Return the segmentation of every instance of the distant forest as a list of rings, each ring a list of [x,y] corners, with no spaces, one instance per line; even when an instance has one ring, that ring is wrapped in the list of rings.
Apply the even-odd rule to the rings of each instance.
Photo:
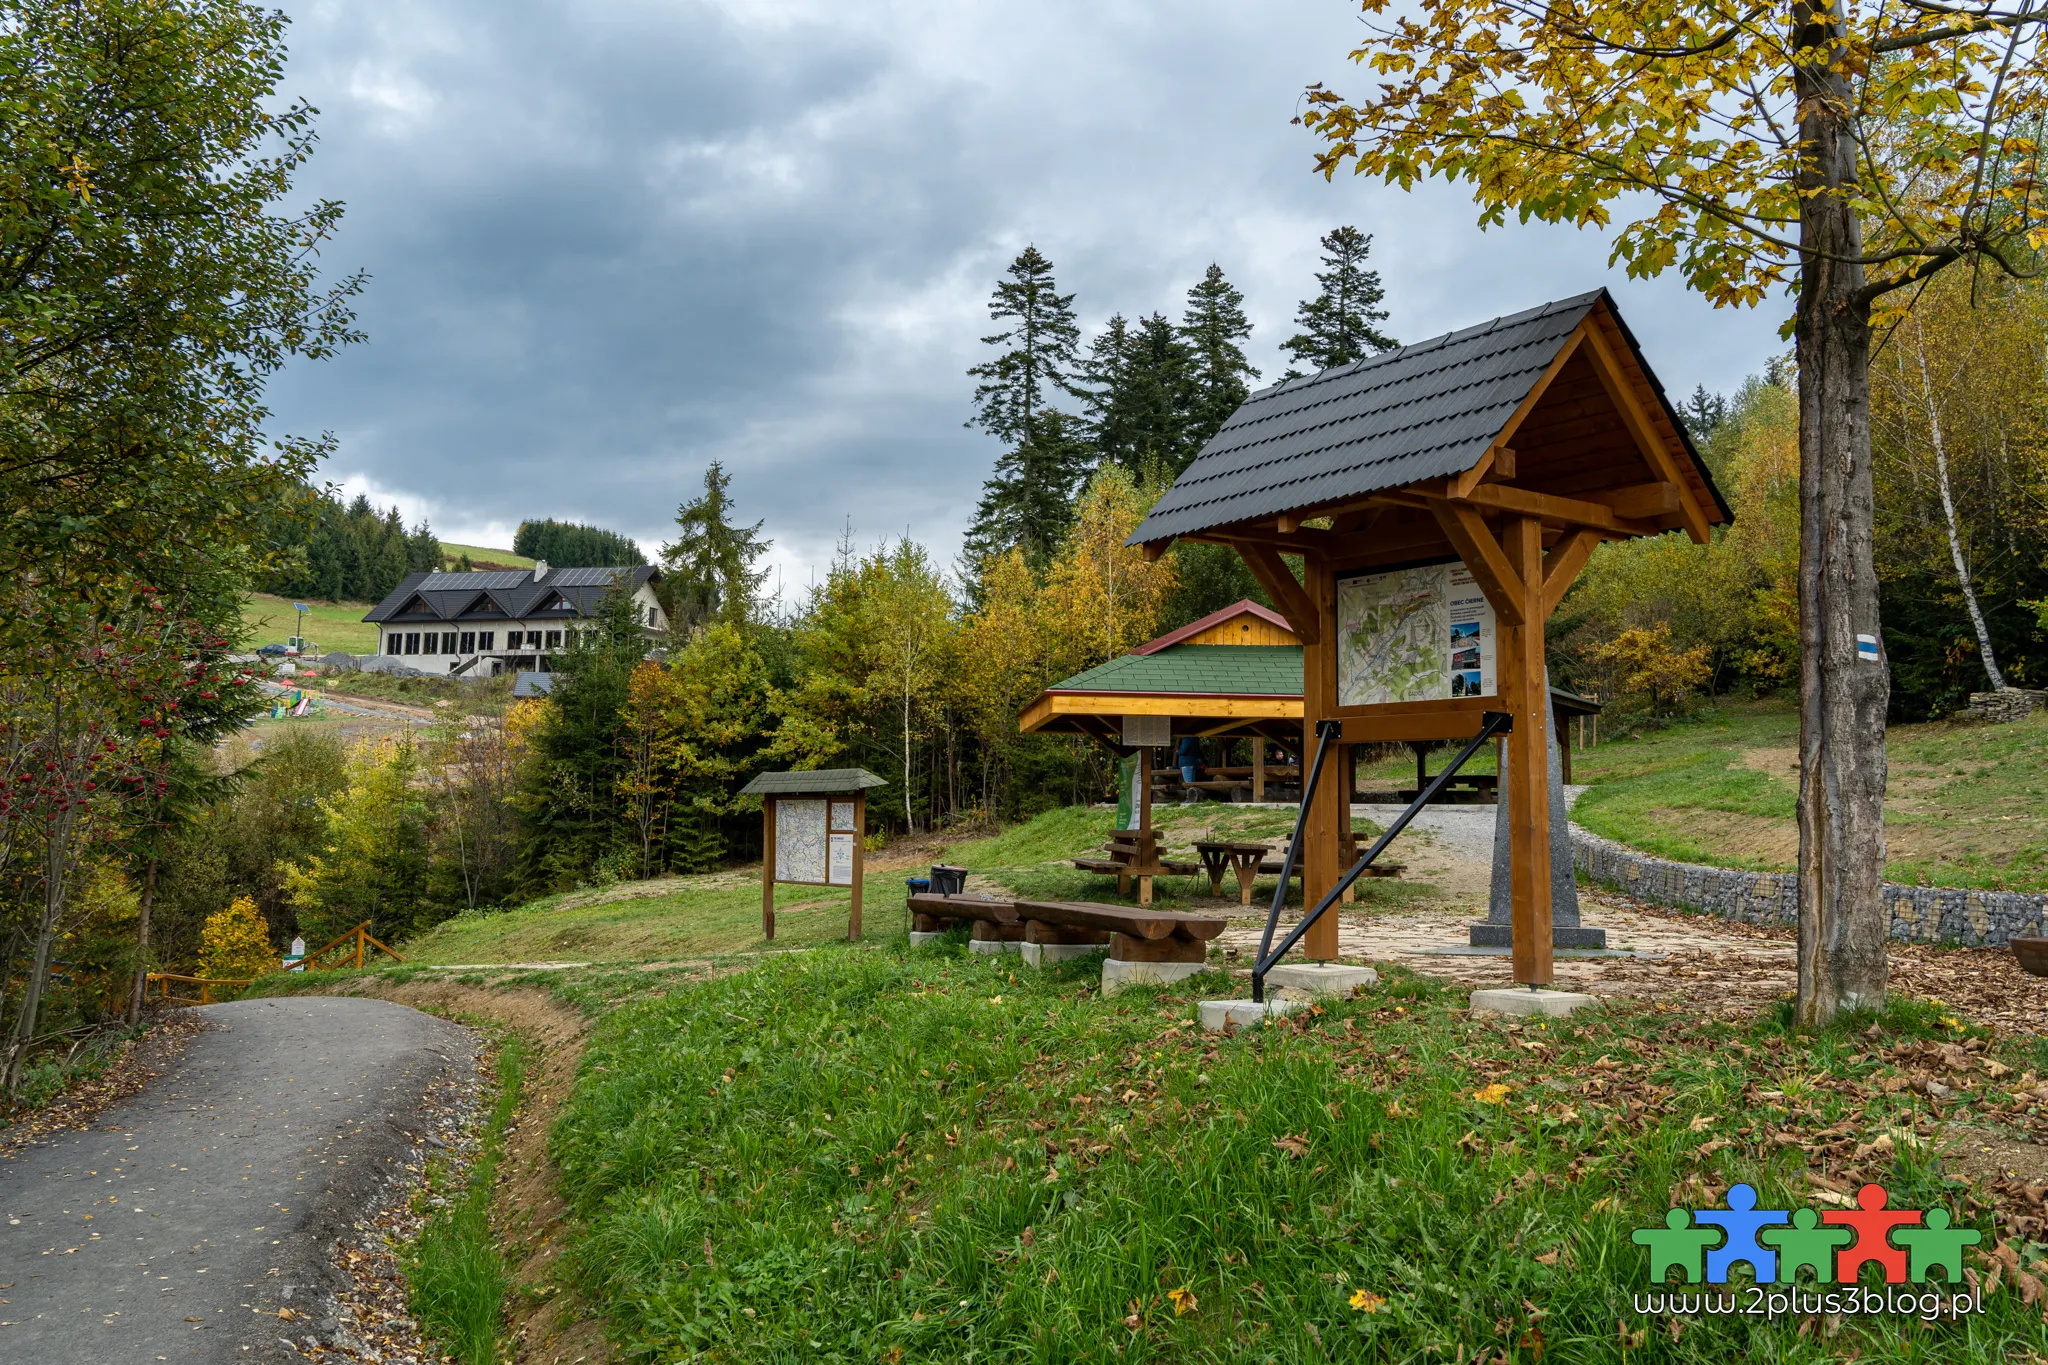
[[[271,541],[275,560],[254,584],[259,591],[328,600],[376,601],[391,592],[409,573],[441,569],[442,547],[424,519],[408,531],[396,506],[380,512],[361,494],[348,504],[308,487],[295,513],[278,524]]]
[[[615,532],[584,524],[542,519],[521,522],[511,547],[514,554],[532,559],[543,560],[556,567],[618,567],[643,565],[648,562],[634,540]]]

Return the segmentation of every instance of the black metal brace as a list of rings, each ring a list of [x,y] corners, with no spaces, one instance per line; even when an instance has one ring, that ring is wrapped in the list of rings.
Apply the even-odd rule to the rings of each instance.
[[[1324,720],[1317,723],[1318,745],[1312,768],[1303,787],[1300,810],[1266,924],[1252,978],[1252,999],[1263,1003],[1265,976],[1364,872],[1380,854],[1486,741],[1512,730],[1512,714],[1490,711],[1482,713],[1483,724],[1478,734],[1443,769],[1311,911],[1307,913],[1276,948],[1272,942],[1296,864],[1312,798],[1317,788],[1330,740],[1341,735],[1341,720]]]

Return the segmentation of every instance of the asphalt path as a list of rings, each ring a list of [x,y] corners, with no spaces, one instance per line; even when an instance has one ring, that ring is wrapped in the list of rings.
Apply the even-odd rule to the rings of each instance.
[[[89,1130],[62,1134],[0,1163],[0,1361],[92,1365],[297,1359],[286,1337],[321,1336],[338,1276],[331,1259],[333,1244],[417,1157],[430,1097],[473,1082],[474,1039],[455,1024],[388,1002],[341,998],[290,998],[221,1004],[196,1011],[210,1026],[187,1042],[171,1068],[137,1095],[102,1112]]]

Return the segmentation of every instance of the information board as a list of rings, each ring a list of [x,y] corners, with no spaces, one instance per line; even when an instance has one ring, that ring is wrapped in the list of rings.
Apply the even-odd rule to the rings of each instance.
[[[775,801],[775,881],[782,882],[825,884],[827,880],[827,801],[823,799],[801,799],[783,798]]]
[[[852,833],[835,832],[829,835],[828,884],[850,886],[854,879],[854,842],[857,836]]]
[[[1490,695],[1497,693],[1495,620],[1492,607],[1464,564],[1452,561],[1342,578],[1337,581],[1338,673],[1337,704],[1343,707]]]

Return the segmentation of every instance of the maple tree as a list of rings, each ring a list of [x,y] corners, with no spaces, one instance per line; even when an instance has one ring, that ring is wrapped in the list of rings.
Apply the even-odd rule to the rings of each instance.
[[[1884,856],[1886,668],[1859,660],[1858,635],[1882,641],[1874,560],[1869,377],[1873,333],[1911,299],[1905,292],[1953,263],[2022,275],[2047,237],[2034,132],[2048,108],[2048,63],[2039,37],[2048,12],[2030,3],[1930,0],[1853,7],[1844,0],[1427,0],[1393,15],[1390,0],[1361,0],[1371,35],[1350,57],[1380,78],[1371,98],[1351,101],[1318,83],[1300,120],[1325,143],[1316,163],[1326,178],[1345,166],[1405,188],[1433,176],[1471,186],[1485,227],[1516,217],[1613,230],[1613,258],[1638,277],[1674,268],[1716,305],[1751,305],[1792,290],[1799,377],[1801,478],[1800,601],[1801,717],[1798,1021],[1808,1027],[1884,999],[1887,925],[1878,892]]]

